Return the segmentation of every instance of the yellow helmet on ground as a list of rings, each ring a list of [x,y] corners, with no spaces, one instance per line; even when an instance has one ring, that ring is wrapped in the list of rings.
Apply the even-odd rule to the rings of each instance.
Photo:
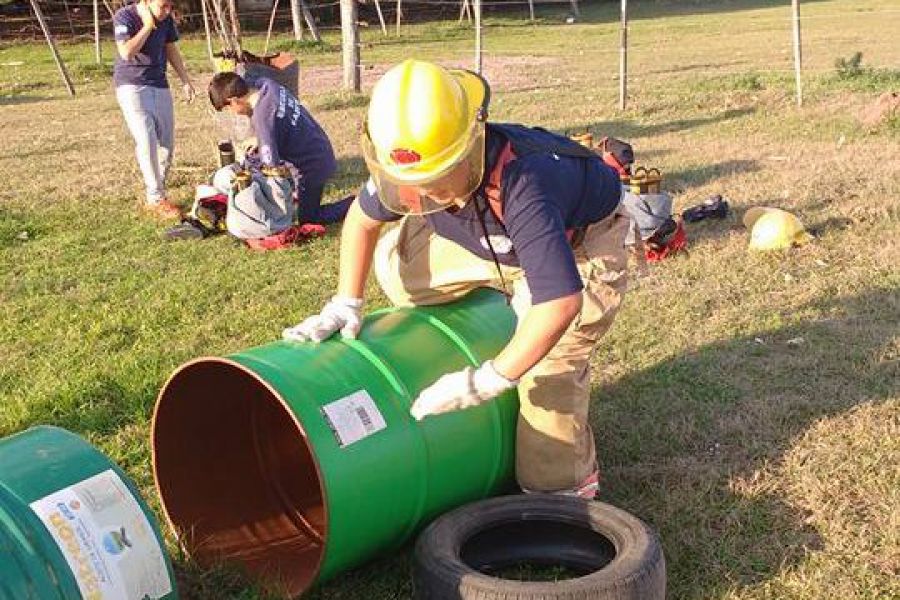
[[[796,245],[803,245],[814,238],[806,231],[802,223],[795,215],[781,209],[766,207],[755,207],[748,210],[743,217],[743,222],[746,227],[751,230],[750,249],[762,250],[786,249]]]
[[[422,214],[446,209],[450,204],[465,201],[480,184],[484,170],[485,123],[490,92],[487,82],[477,74],[463,70],[450,70],[430,62],[409,59],[391,68],[377,83],[373,90],[362,141],[363,154],[382,203],[392,211],[402,214]]]

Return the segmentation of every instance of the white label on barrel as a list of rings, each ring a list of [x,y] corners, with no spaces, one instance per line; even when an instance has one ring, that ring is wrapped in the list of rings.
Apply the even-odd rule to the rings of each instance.
[[[322,407],[322,411],[340,446],[345,447],[386,428],[386,422],[368,392],[361,390]]]
[[[147,518],[134,497],[120,477],[111,469],[53,493],[32,503],[30,507],[46,526],[65,558],[75,579],[84,600],[141,600],[147,598],[161,598],[173,591],[162,551]]]

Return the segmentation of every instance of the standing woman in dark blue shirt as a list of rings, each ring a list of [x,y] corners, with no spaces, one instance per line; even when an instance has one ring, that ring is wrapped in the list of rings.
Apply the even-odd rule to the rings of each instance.
[[[180,216],[180,210],[167,198],[165,182],[174,152],[174,124],[173,103],[166,76],[167,63],[171,63],[181,81],[186,100],[190,103],[196,94],[176,44],[179,36],[172,16],[173,0],[139,0],[118,10],[113,19],[117,53],[114,69],[114,81],[117,99],[128,127],[134,139],[136,155],[146,188],[146,209],[160,217],[173,218]]]

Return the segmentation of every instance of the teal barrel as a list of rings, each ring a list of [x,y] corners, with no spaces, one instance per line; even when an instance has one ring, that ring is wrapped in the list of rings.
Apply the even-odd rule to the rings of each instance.
[[[79,436],[55,427],[40,426],[0,440],[0,600],[114,600],[178,599],[173,574],[155,519],[134,485],[115,464]]]
[[[367,316],[357,341],[336,336],[320,344],[277,342],[222,358],[201,358],[177,369],[160,392],[153,423],[154,473],[165,513],[187,551],[203,566],[223,562],[236,563],[271,590],[289,597],[379,554],[398,548],[433,518],[453,507],[501,492],[511,483],[514,467],[514,443],[518,406],[515,390],[477,408],[415,421],[408,411],[418,393],[442,375],[493,358],[512,337],[516,318],[499,292],[479,289],[457,303],[427,307],[389,309]]]

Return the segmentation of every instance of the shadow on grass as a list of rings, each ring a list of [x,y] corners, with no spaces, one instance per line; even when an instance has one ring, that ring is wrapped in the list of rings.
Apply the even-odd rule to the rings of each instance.
[[[314,108],[320,111],[326,111],[345,110],[355,108],[368,107],[369,99],[368,95],[359,93],[338,92],[336,93],[331,93],[319,98],[315,101]]]
[[[36,96],[16,95],[14,96],[0,96],[0,106],[11,106],[34,103],[46,101],[52,99],[48,96]]]
[[[666,188],[669,192],[679,193],[690,187],[703,185],[715,181],[724,177],[728,177],[743,173],[756,172],[761,170],[759,162],[755,160],[729,160],[721,162],[713,162],[703,165],[664,173]]]
[[[701,347],[634,373],[594,390],[593,422],[604,473],[603,500],[628,510],[657,528],[664,545],[669,571],[669,597],[682,599],[721,598],[731,587],[759,584],[798,564],[822,543],[817,531],[806,522],[806,514],[789,504],[771,485],[756,485],[759,472],[777,464],[798,438],[818,419],[842,413],[861,403],[882,401],[896,391],[896,367],[876,359],[897,330],[900,300],[891,290],[876,290],[862,295],[819,302],[809,307],[831,318],[757,333]],[[312,600],[370,598],[403,600],[412,597],[409,574],[410,544],[396,553],[346,573],[306,594]],[[127,391],[121,384],[100,378],[87,388],[91,389],[79,411],[60,410],[53,421],[81,432],[115,429],[132,418],[131,410],[152,401],[154,390]],[[176,562],[184,597],[200,600],[227,597],[247,597],[246,580],[232,573],[203,572],[184,559]],[[893,315],[894,324],[885,323],[884,315]]]
[[[80,149],[86,149],[90,147],[90,142],[83,140],[77,140],[49,147],[43,146],[31,151],[23,152],[12,152],[0,155],[0,159],[19,159],[32,158],[43,159],[52,155],[62,155]]]
[[[329,182],[330,185],[339,190],[352,190],[347,193],[355,193],[366,181],[368,177],[368,170],[362,157],[358,156],[351,156],[338,159],[338,167],[336,172]]]
[[[800,563],[810,551],[821,546],[820,536],[805,521],[807,514],[790,504],[770,485],[756,483],[761,471],[772,468],[816,420],[838,414],[864,402],[879,402],[896,392],[896,367],[876,358],[897,330],[900,299],[887,290],[817,304],[813,307],[835,317],[708,345],[634,373],[594,391],[593,419],[599,455],[605,472],[604,500],[625,508],[652,524],[661,534],[668,564],[670,597],[682,599],[714,598],[737,586],[759,584]],[[894,314],[894,326],[884,322],[884,314]],[[841,348],[841,357],[834,356],[834,349]]]
[[[642,124],[626,119],[596,122],[592,124],[576,126],[567,129],[573,132],[591,131],[596,140],[606,136],[616,137],[628,141],[632,141],[636,139],[686,131],[737,119],[754,113],[754,108],[744,108],[726,110],[714,115],[687,119],[679,119],[662,123]],[[636,153],[640,155],[639,148]]]
[[[756,482],[760,471],[776,465],[799,437],[817,420],[842,413],[863,402],[879,402],[896,389],[896,367],[876,361],[877,351],[890,343],[897,325],[885,327],[883,314],[900,315],[900,300],[887,289],[849,298],[839,298],[814,306],[834,318],[754,334],[698,348],[594,390],[593,422],[604,473],[601,499],[627,510],[652,525],[661,535],[668,566],[668,596],[679,600],[723,597],[736,587],[762,583],[801,563],[809,553],[823,546],[817,530],[806,522],[807,514],[787,502],[777,489]],[[409,575],[411,543],[401,551],[344,574],[310,592],[307,597],[314,600],[369,598],[406,600],[412,597]],[[835,347],[843,349],[840,358],[832,356]]]
[[[371,562],[366,565],[341,574],[334,579],[311,589],[302,596],[303,600],[406,600],[412,598],[412,583],[409,575],[411,567],[409,557],[412,546],[411,541],[403,551]],[[236,565],[223,565],[212,568],[203,568],[183,553],[179,552],[172,557],[181,600],[220,600],[227,598],[253,600],[275,600],[279,598],[266,592]]]
[[[842,231],[848,229],[854,225],[854,220],[847,217],[831,217],[824,220],[813,222],[807,226],[807,230],[812,234],[818,236],[827,233],[838,231]]]

